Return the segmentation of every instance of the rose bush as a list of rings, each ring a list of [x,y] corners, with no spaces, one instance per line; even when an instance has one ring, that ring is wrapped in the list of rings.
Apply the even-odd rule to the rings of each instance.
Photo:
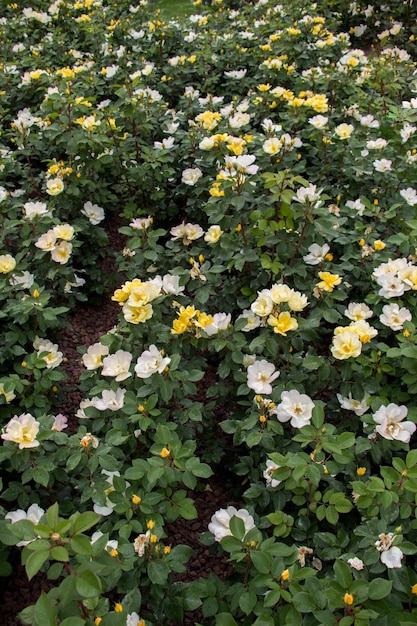
[[[2,41],[0,167],[0,282],[3,303],[0,368],[2,561],[1,573],[8,576],[7,548],[19,545],[29,581],[41,570],[53,587],[19,615],[23,624],[59,623],[64,626],[181,623],[185,612],[201,609],[199,620],[208,625],[404,625],[417,622],[416,423],[417,364],[416,325],[417,258],[416,245],[417,86],[412,3],[390,3],[378,8],[357,1],[339,15],[337,2],[306,4],[294,0],[283,5],[263,0],[250,5],[226,1],[198,2],[189,18],[165,22],[149,3],[56,0],[25,8],[9,3],[0,22]],[[99,303],[102,294],[121,305],[118,324],[89,346],[80,346],[82,400],[77,413],[78,427],[69,433],[66,417],[57,413],[63,371],[58,328],[81,299]],[[175,575],[185,571],[191,548],[168,543],[166,524],[181,518],[185,525],[198,514],[191,495],[222,469],[235,476],[229,501],[220,504],[201,540],[214,553],[227,553],[235,573],[223,581],[215,575],[181,584]],[[106,219],[116,214],[127,245],[114,253],[119,274],[111,287],[102,277],[100,262],[107,252]]]

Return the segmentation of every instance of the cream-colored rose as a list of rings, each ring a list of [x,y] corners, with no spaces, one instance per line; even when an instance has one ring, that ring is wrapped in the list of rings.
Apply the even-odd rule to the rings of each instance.
[[[151,304],[147,304],[142,306],[133,307],[129,305],[125,305],[122,310],[125,320],[130,323],[136,324],[145,322],[152,317],[153,313],[153,309]]]
[[[46,191],[49,195],[54,196],[58,195],[62,192],[64,188],[64,184],[62,180],[58,178],[54,178],[47,181],[47,185]]]
[[[219,239],[223,233],[219,225],[212,225],[208,230],[204,237],[204,239],[207,243],[212,244],[216,243]]]
[[[39,248],[44,251],[51,251],[55,248],[56,240],[56,236],[52,229],[47,231],[47,232],[40,236],[36,242],[35,241],[35,246]]]
[[[338,334],[333,337],[333,344],[331,348],[332,355],[337,359],[342,360],[352,357],[356,357],[361,354],[362,344],[356,332],[349,330]]]
[[[251,311],[260,317],[264,317],[268,315],[272,312],[273,306],[273,302],[270,295],[269,290],[264,290],[258,293],[258,297],[251,305]]]
[[[160,295],[161,289],[158,285],[150,282],[147,282],[133,288],[130,293],[129,297],[127,301],[127,305],[131,307],[141,307],[147,304]]]
[[[4,254],[6,255],[0,255],[0,273],[8,273],[14,270],[16,266],[16,262],[14,258],[9,254]]]
[[[288,302],[290,298],[293,294],[293,290],[285,284],[280,283],[276,283],[271,287],[270,292],[270,296],[273,302],[273,303],[277,304],[281,303]]]
[[[53,231],[57,239],[61,239],[66,241],[70,241],[73,239],[74,235],[74,227],[69,224],[59,224],[59,225],[54,226]]]
[[[51,252],[51,256],[52,260],[58,263],[63,264],[67,263],[72,251],[72,244],[67,241],[59,241]]]
[[[39,429],[39,424],[31,414],[27,413],[19,416],[14,416],[8,423],[5,428],[5,432],[1,436],[2,440],[10,441],[18,444],[19,449],[38,447],[39,443],[36,439]]]

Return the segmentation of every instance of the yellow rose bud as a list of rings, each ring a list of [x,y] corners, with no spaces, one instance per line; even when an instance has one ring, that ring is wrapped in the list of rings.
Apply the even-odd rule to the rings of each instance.
[[[33,296],[34,298],[38,298],[40,294],[38,290],[36,288],[33,292]]]
[[[343,600],[346,605],[350,606],[353,604],[354,600],[353,596],[349,593],[345,593]]]
[[[288,568],[281,573],[281,580],[283,581],[287,581],[289,579],[290,575]]]
[[[147,527],[150,531],[151,530],[155,527],[155,522],[153,520],[149,520],[147,523]]]
[[[140,504],[141,500],[141,498],[135,494],[133,494],[132,497],[132,502],[135,506],[136,505]]]
[[[116,549],[112,549],[109,553],[111,557],[117,557],[118,555],[118,551]]]
[[[415,584],[411,587],[411,592],[413,595],[417,595],[417,583]]]
[[[152,543],[156,543],[158,539],[156,535],[152,534],[150,536],[150,542]]]
[[[410,336],[410,332],[406,329],[407,330],[404,330],[403,335],[406,339],[407,338]]]
[[[383,250],[386,246],[386,245],[383,241],[379,240],[376,240],[374,243],[374,249],[378,251]]]
[[[137,408],[138,412],[143,412],[145,409],[146,408],[142,405],[139,405]]]
[[[363,247],[365,245],[365,241],[362,237],[359,241],[359,246]]]
[[[265,415],[261,415],[259,418],[259,420],[261,423],[265,423],[267,420],[266,416]]]
[[[365,467],[358,467],[357,470],[357,474],[358,476],[362,476],[365,475],[366,471],[367,471]]]
[[[96,617],[94,620],[94,622],[95,626],[99,626],[100,622],[101,624],[102,618],[100,617]]]
[[[114,607],[114,611],[118,613],[124,612],[123,611],[123,609],[122,604],[118,603],[116,603]]]
[[[170,451],[165,447],[161,450],[160,455],[162,458],[166,458],[170,455]]]
[[[373,202],[375,206],[378,206],[379,202],[378,199],[374,199],[374,201]]]
[[[165,546],[164,549],[164,554],[169,554],[171,550],[171,547],[169,546]]]

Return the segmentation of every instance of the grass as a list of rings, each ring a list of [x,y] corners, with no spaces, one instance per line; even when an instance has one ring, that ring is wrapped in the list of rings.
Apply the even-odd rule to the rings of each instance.
[[[184,17],[189,15],[196,11],[195,7],[192,0],[153,0],[152,4],[157,8],[161,9],[161,16],[164,20],[168,20],[172,18],[179,17]]]

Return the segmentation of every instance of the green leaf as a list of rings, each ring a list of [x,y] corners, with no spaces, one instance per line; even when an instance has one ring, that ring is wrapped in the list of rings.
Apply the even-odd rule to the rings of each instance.
[[[339,519],[339,515],[336,509],[329,506],[326,509],[325,517],[328,522],[333,525],[336,525]]]
[[[75,535],[71,540],[70,545],[72,550],[76,553],[81,555],[85,555],[89,556],[92,552],[92,546],[90,541],[88,537],[84,535]]]
[[[61,546],[55,546],[51,548],[50,554],[51,558],[57,561],[64,562],[68,562],[69,560],[69,556],[68,552],[65,547]]]
[[[308,613],[313,612],[317,608],[313,598],[311,595],[305,592],[298,592],[293,595],[293,604],[296,610],[302,613]]]
[[[31,553],[27,560],[25,564],[25,569],[29,580],[30,580],[38,573],[42,566],[49,558],[49,548],[48,550],[36,551]]]
[[[91,570],[86,570],[80,574],[80,576],[76,578],[76,591],[84,598],[92,598],[96,597],[100,595],[102,591],[102,587],[101,582],[97,575]]]
[[[37,626],[56,626],[55,617],[51,601],[47,595],[43,590],[35,605],[34,610],[34,616],[35,622]]]
[[[253,551],[250,553],[250,557],[253,564],[258,571],[264,574],[269,574],[271,567],[271,560],[270,556],[262,552],[258,551]]]
[[[77,517],[73,523],[73,529],[72,527],[73,534],[81,533],[95,525],[99,521],[101,516],[91,511],[86,512],[82,513]]]
[[[406,457],[406,465],[407,469],[410,469],[414,467],[417,463],[417,449],[412,449],[414,450],[409,451]]]
[[[70,575],[63,580],[59,586],[59,596],[60,602],[63,607],[73,600],[76,594],[75,590],[76,586],[76,575]]]
[[[58,522],[59,509],[59,505],[57,501],[48,509],[47,514],[47,523],[52,530],[55,530],[56,526]]]
[[[380,600],[388,596],[391,591],[392,587],[392,581],[380,578],[375,578],[370,582],[369,587],[369,598],[372,600]]]
[[[164,561],[158,560],[154,560],[149,563],[147,570],[150,581],[154,584],[159,585],[166,585],[167,581],[170,571],[169,566]]]
[[[232,534],[236,539],[242,540],[246,533],[245,525],[243,519],[235,515],[230,520],[229,528]]]
[[[257,597],[254,592],[248,591],[250,592],[243,592],[239,597],[239,606],[242,611],[247,615],[251,613],[255,606],[257,602]]]
[[[220,613],[214,618],[216,619],[215,626],[238,626],[232,615],[229,613]]]
[[[348,589],[352,583],[352,574],[350,569],[347,563],[341,560],[336,560],[333,567],[338,584],[343,588]]]
[[[60,626],[85,626],[85,622],[86,623],[84,619],[79,617],[69,617],[60,622]]]

